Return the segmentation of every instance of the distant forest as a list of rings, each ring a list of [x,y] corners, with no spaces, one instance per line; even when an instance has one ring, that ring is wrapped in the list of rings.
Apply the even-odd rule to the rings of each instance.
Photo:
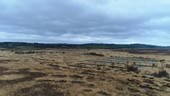
[[[148,49],[152,49],[159,48],[157,49],[162,48],[160,49],[166,48],[170,48],[170,47],[157,46],[153,45],[139,44],[106,44],[98,43],[82,44],[56,44],[40,43],[34,43],[18,42],[0,42],[0,48],[11,49],[39,49],[54,48],[65,48],[69,49],[73,48],[82,49],[125,49],[123,48],[132,49],[143,48]]]

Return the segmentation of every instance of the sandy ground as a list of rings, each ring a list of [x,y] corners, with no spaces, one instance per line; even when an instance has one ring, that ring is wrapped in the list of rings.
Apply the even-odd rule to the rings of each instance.
[[[103,49],[94,50],[78,49],[49,49],[47,50],[35,50],[31,53],[29,53],[29,50],[23,52],[19,54],[15,51],[0,51],[0,96],[170,96],[170,79],[167,77],[163,77],[159,78],[152,75],[153,73],[158,72],[163,69],[170,73],[170,69],[161,66],[170,64],[170,56],[161,54],[132,54],[125,52],[120,52],[111,50]],[[126,67],[131,65],[138,66],[139,72],[128,71]],[[159,61],[164,59],[165,60],[163,63]],[[156,66],[152,66],[154,63]],[[90,54],[95,53],[97,54]]]

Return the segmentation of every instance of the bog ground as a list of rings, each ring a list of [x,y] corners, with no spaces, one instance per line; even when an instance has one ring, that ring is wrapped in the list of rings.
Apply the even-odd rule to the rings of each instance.
[[[142,52],[130,52],[126,51],[101,49],[95,49],[91,50],[83,49],[48,49],[44,50],[22,50],[24,51],[16,50],[0,50],[0,96],[170,96],[170,81],[169,77],[170,69],[170,55],[159,52],[152,52],[144,50]]]

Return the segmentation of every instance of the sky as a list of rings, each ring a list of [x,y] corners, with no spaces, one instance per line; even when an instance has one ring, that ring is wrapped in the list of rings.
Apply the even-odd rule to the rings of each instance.
[[[96,43],[106,43],[113,44],[111,43],[122,44],[128,44],[137,43],[157,45],[170,46],[170,10],[170,0],[0,0],[0,42],[28,42],[51,43],[69,43],[73,44]]]

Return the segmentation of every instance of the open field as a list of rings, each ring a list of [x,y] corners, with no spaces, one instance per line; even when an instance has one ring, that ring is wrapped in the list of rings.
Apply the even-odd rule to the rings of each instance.
[[[29,50],[21,51],[17,50],[13,51],[6,50],[0,51],[0,96],[170,96],[170,80],[168,74],[170,71],[170,55],[165,52],[159,51],[153,52],[149,52],[145,50],[136,51],[122,50],[97,49],[93,49],[89,50],[85,49],[46,49],[42,50]],[[158,74],[162,72],[162,74]]]

